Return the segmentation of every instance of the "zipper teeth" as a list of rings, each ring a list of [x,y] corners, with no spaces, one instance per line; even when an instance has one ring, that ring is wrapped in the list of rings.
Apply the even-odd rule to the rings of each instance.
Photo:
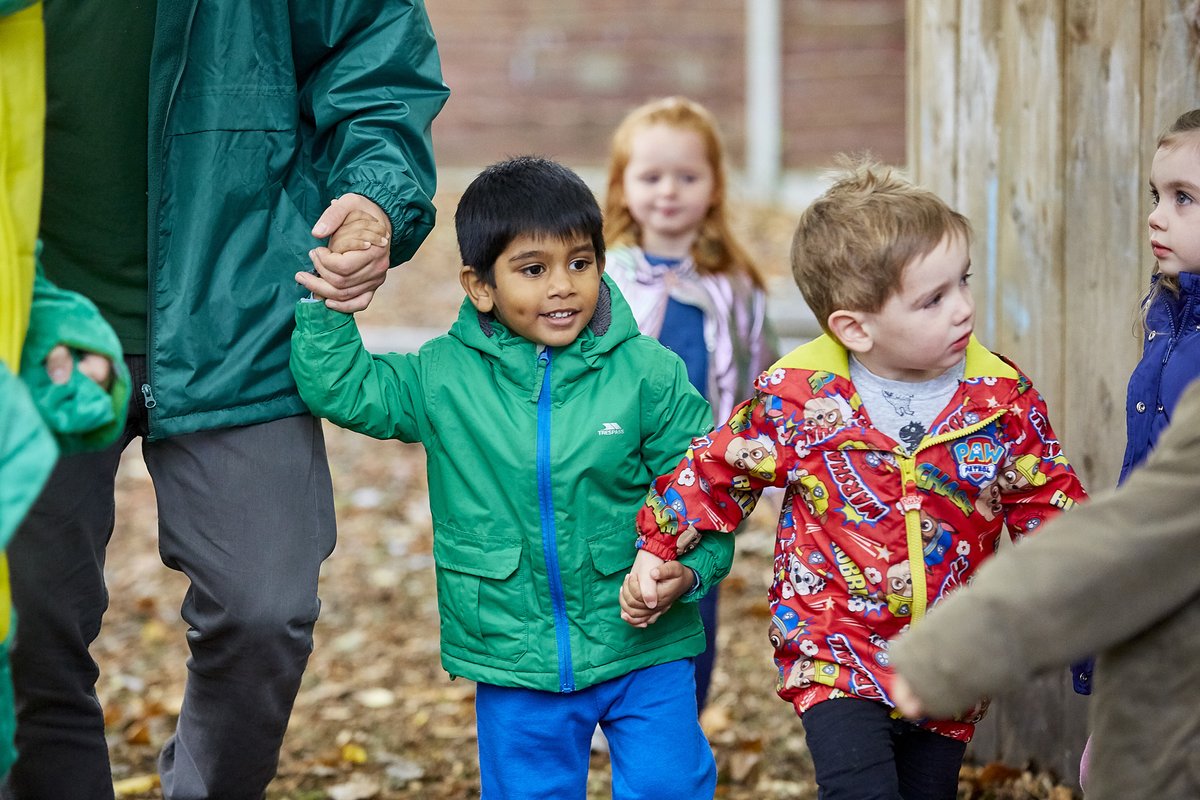
[[[546,366],[539,398],[538,429],[538,466],[539,504],[542,517],[543,553],[555,622],[555,634],[557,651],[559,655],[559,674],[560,692],[570,692],[575,689],[571,678],[573,671],[568,624],[565,606],[565,598],[556,549],[553,502],[549,472],[550,443],[549,439],[550,385],[551,356],[548,348],[537,358]],[[546,431],[542,426],[543,410],[546,415]]]
[[[913,602],[911,619],[914,624],[922,619],[927,611],[929,599],[928,573],[921,548],[917,543],[920,539],[919,531],[913,527],[914,512],[906,512],[904,516],[905,524],[905,542],[908,553],[913,585]],[[1007,413],[1007,409],[1001,409],[994,414],[971,425],[941,434],[923,443],[911,454],[902,454],[901,469],[902,491],[907,492],[908,481],[912,479],[915,483],[915,459],[920,452],[933,446],[969,435],[986,427]],[[919,564],[919,569],[913,566]]]
[[[183,31],[182,51],[160,123],[162,128],[156,132],[158,136],[157,158],[158,187],[157,208],[147,210],[147,228],[157,231],[159,214],[161,210],[166,154],[167,128],[186,66],[191,36],[198,4],[192,2]],[[157,405],[152,393],[155,368],[155,296],[157,288],[156,274],[161,246],[159,233],[154,233],[154,250],[147,246],[147,294],[148,298],[146,328],[146,384],[147,432],[152,437],[155,432],[155,421],[157,414],[152,411]]]
[[[906,553],[908,557],[913,593],[910,617],[913,624],[923,618],[928,604],[928,571],[923,556],[919,526],[919,510],[906,510],[903,515]],[[916,451],[911,455],[905,455],[899,462],[901,469],[902,494],[907,495],[909,483],[916,484],[915,464]]]
[[[922,451],[936,445],[971,434],[987,426],[1007,413],[1007,409],[1001,409],[995,414],[969,426],[946,432],[924,442],[909,457],[914,457]]]

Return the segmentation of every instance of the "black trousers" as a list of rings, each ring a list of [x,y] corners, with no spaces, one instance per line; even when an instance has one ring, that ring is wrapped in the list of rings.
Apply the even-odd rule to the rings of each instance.
[[[820,800],[956,800],[959,771],[965,751],[965,743],[921,728],[908,721],[890,717],[891,709],[882,703],[855,698],[837,698],[818,703],[802,715],[807,745],[813,758]]]

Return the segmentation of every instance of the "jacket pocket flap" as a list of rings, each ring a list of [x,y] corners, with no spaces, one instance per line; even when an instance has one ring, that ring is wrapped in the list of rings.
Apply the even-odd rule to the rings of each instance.
[[[475,538],[469,538],[460,533],[439,528],[434,535],[433,551],[435,562],[440,568],[488,579],[501,580],[509,578],[518,568],[523,547],[521,541],[484,543]]]
[[[587,541],[592,560],[598,572],[603,575],[610,575],[627,570],[631,567],[637,552],[635,531],[632,523],[621,525],[598,534]]]
[[[169,134],[183,134],[207,131],[282,131],[296,129],[298,122],[298,109],[295,91],[237,91],[236,87],[228,92],[201,95],[181,96],[172,107],[167,129]]]

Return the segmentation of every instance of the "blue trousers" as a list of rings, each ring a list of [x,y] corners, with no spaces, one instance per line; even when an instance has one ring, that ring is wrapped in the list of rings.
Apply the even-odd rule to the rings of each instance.
[[[612,793],[615,800],[709,800],[715,794],[716,770],[712,752],[697,720],[692,660],[680,660],[640,670],[570,694],[478,684],[476,700],[482,800],[585,800],[592,733],[598,723],[608,739],[612,764]]]
[[[821,702],[801,715],[807,742],[814,763],[819,800],[956,800],[959,771],[965,751],[965,743],[923,729],[905,720],[892,718],[890,708],[881,703],[855,698],[838,698]]]

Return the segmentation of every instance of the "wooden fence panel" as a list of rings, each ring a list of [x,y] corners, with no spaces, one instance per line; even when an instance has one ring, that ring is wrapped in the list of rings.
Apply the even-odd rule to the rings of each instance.
[[[958,83],[965,88],[957,93],[957,123],[962,132],[950,162],[959,175],[952,192],[943,196],[971,221],[974,230],[972,281],[977,306],[975,335],[987,346],[996,348],[999,309],[998,296],[999,257],[998,246],[1000,203],[1000,115],[999,100],[1002,61],[999,44],[1003,37],[1002,5],[998,3],[978,3],[965,0],[960,10]],[[975,737],[968,749],[968,759],[982,763],[1002,759],[1001,730],[996,718],[1003,712],[1005,701],[1002,697],[994,704],[990,714],[977,728]],[[921,98],[913,104],[922,105],[927,101],[923,86],[916,85],[914,80],[910,94]],[[925,184],[928,169],[914,173]]]
[[[972,282],[977,305],[976,326],[978,339],[992,346],[997,334],[997,287],[998,271],[997,244],[999,217],[999,141],[998,98],[1000,83],[1001,4],[995,3],[964,2],[960,11],[959,73],[961,85],[971,90],[958,92],[956,99],[958,138],[951,162],[957,165],[958,180],[953,193],[943,196],[971,220],[974,231]]]
[[[1064,342],[1045,333],[1062,328],[1063,283],[1061,271],[1055,268],[1062,250],[1063,209],[1054,192],[1045,190],[1061,181],[1062,149],[1060,138],[1063,87],[1060,80],[1065,58],[1062,48],[1062,10],[1060,0],[1032,0],[1003,4],[999,42],[1000,76],[997,105],[1000,124],[998,202],[996,253],[996,335],[990,345],[1013,358],[1032,379],[1052,409],[1061,408]],[[995,731],[995,751],[987,758],[1023,762],[1031,757],[1061,774],[1066,764],[1052,763],[1045,751],[1046,744],[1062,739],[1063,672],[1031,682],[1017,692],[996,701],[989,726]],[[978,760],[984,760],[981,741],[972,752]]]
[[[1151,147],[1165,127],[1183,112],[1200,105],[1200,11],[1195,0],[1143,0],[1143,50],[1142,73],[1144,102],[1141,109],[1141,139]],[[1149,160],[1144,158],[1141,186],[1147,186]]]
[[[1140,137],[1141,8],[1135,4],[1112,4],[1099,13],[1093,0],[1070,0],[1068,5],[1066,85],[1087,89],[1065,93],[1064,138],[1067,150],[1063,203],[1069,207],[1064,219],[1065,248],[1061,265],[1069,291],[1065,314],[1066,332],[1081,332],[1067,337],[1068,361],[1066,397],[1071,409],[1056,426],[1069,456],[1085,476],[1092,492],[1114,486],[1120,462],[1113,454],[1124,452],[1124,403],[1126,382],[1139,354],[1139,338],[1134,332],[1137,304],[1143,278],[1138,263],[1151,261],[1145,234],[1146,206],[1140,166],[1150,156]]]
[[[956,180],[956,169],[952,156],[958,131],[954,114],[957,92],[958,0],[908,0],[907,60],[910,85],[914,81],[922,87],[921,93],[908,92],[908,123],[907,150],[908,170],[912,175],[920,174],[925,185],[945,198],[952,198]]]
[[[1143,0],[1139,3],[1097,3],[1092,0],[1015,0],[1006,3],[938,0],[909,0],[909,49],[937,48],[936,53],[909,52],[909,170],[917,181],[938,192],[971,218],[976,234],[973,255],[980,340],[1015,359],[1045,395],[1064,448],[1093,492],[1113,485],[1124,446],[1124,386],[1140,347],[1132,331],[1139,293],[1144,290],[1152,261],[1146,250],[1147,174],[1156,136],[1182,111],[1200,105],[1200,5],[1194,0]],[[1065,669],[997,702],[969,750],[976,761],[1000,760],[1019,765],[1032,761],[1074,780],[1085,731],[1086,700],[1073,694]]]
[[[1062,407],[1062,345],[1060,336],[1048,336],[1045,332],[1062,330],[1062,275],[1057,266],[1062,240],[1062,205],[1057,200],[1062,168],[1061,120],[1063,55],[1060,36],[1062,16],[1061,0],[1022,0],[1003,4],[999,104],[1001,130],[1000,173],[1006,177],[999,189],[999,216],[997,298],[999,302],[996,339],[990,344],[1016,361],[1040,389],[1052,409]]]

